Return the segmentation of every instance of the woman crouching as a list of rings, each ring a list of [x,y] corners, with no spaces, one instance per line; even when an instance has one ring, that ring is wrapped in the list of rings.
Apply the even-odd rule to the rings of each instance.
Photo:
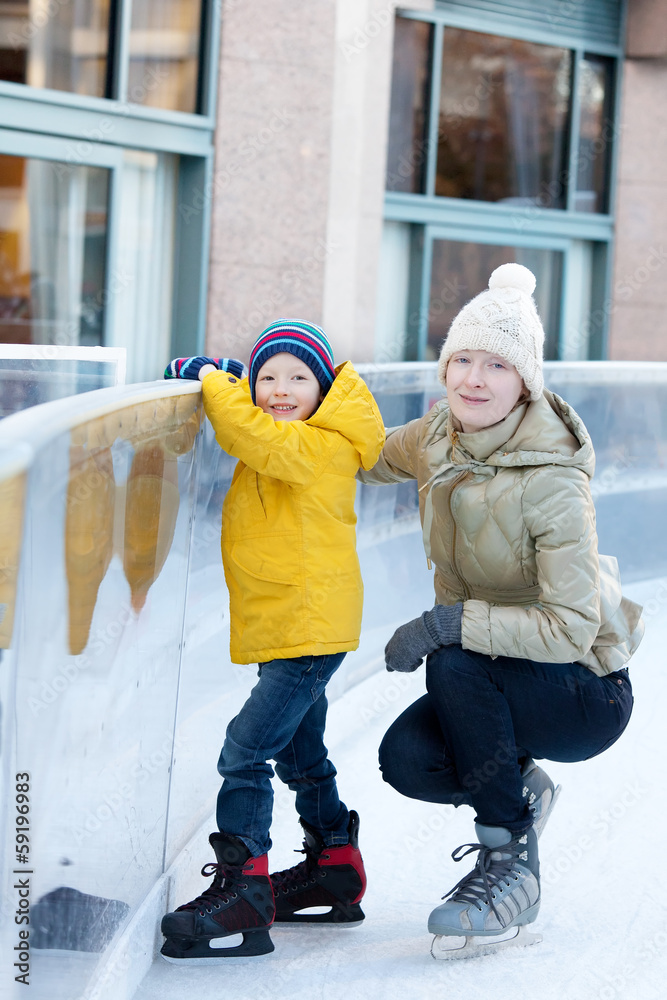
[[[532,298],[536,278],[520,264],[505,264],[492,273],[488,289],[469,302],[453,320],[437,369],[448,394],[424,416],[390,432],[376,467],[358,477],[369,484],[418,480],[425,553],[435,566],[436,606],[396,630],[385,650],[387,670],[414,671],[426,656],[426,693],[396,720],[381,742],[380,762],[385,780],[404,795],[432,802],[473,806],[477,842],[454,851],[456,861],[477,850],[477,865],[430,915],[428,930],[438,936],[465,936],[467,949],[535,921],[541,901],[537,841],[558,792],[535,758],[572,762],[591,758],[614,744],[628,723],[634,701],[626,664],[643,635],[640,608],[622,597],[616,560],[599,555],[590,482],[594,469],[594,450],[583,422],[564,400],[544,389],[542,367],[544,332]]]

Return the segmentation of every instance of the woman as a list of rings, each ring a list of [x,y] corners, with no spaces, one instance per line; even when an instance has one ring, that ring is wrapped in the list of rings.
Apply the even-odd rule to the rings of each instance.
[[[593,757],[614,743],[628,723],[633,697],[625,664],[642,638],[641,609],[621,596],[616,560],[598,555],[594,508],[590,491],[595,452],[580,417],[560,398],[544,389],[542,367],[543,330],[532,297],[536,278],[521,264],[505,264],[492,273],[488,289],[469,302],[454,319],[440,356],[438,373],[448,392],[425,416],[390,432],[377,466],[358,477],[369,484],[418,480],[425,552],[435,565],[436,606],[397,630],[385,649],[387,670],[414,671],[426,656],[426,695],[409,707],[390,727],[379,750],[384,779],[403,794],[426,801],[470,805],[475,809],[477,842],[456,859],[478,850],[476,866],[431,914],[428,930],[437,935],[465,935],[467,950],[514,927],[521,929],[536,918],[540,901],[537,839],[558,791],[533,757],[572,762]]]

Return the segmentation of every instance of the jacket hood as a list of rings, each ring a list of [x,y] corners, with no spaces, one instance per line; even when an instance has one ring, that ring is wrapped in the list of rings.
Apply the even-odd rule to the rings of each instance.
[[[595,465],[594,449],[588,432],[582,420],[569,404],[556,394],[545,389],[539,399],[522,405],[493,427],[471,434],[460,433],[453,437],[455,451],[457,443],[474,460],[498,467],[511,467],[553,465],[581,469],[589,478],[593,476]]]
[[[366,471],[375,465],[382,449],[385,438],[384,424],[379,410],[373,397],[365,383],[349,361],[336,368],[336,377],[331,388],[314,414],[304,422],[308,424],[339,432],[347,438],[359,454],[360,463]]]

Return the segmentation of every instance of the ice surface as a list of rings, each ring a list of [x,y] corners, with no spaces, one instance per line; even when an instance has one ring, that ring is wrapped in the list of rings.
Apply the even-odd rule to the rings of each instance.
[[[628,596],[646,605],[646,636],[630,668],[636,704],[628,729],[612,749],[586,763],[545,765],[564,789],[541,840],[542,908],[533,929],[543,934],[542,944],[460,962],[436,962],[429,953],[431,937],[425,929],[429,912],[464,873],[449,857],[454,847],[474,839],[471,809],[432,805],[401,797],[382,781],[377,765],[377,747],[385,731],[401,710],[424,692],[423,669],[412,675],[375,673],[331,705],[327,736],[343,799],[361,814],[360,844],[368,875],[368,890],[363,902],[367,920],[359,927],[279,926],[272,931],[276,952],[259,958],[236,959],[209,967],[177,967],[158,958],[133,1000],[169,1000],[192,995],[201,1000],[347,1000],[357,996],[369,1000],[552,1000],[665,1000],[667,971],[667,882],[663,866],[667,764],[664,713],[667,685],[664,650],[667,645],[667,578],[626,588]],[[301,837],[293,809],[284,806],[276,810],[270,863],[277,870],[294,863]]]

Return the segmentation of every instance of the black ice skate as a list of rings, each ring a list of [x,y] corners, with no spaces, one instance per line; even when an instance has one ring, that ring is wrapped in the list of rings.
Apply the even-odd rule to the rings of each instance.
[[[271,875],[276,901],[276,921],[348,924],[361,922],[365,916],[359,904],[366,890],[366,877],[362,859],[358,846],[359,816],[351,810],[348,828],[349,841],[347,845],[327,847],[319,834],[302,819],[300,821],[305,833],[302,853],[306,855],[305,860],[290,868]],[[329,907],[325,912],[307,912],[311,908]]]
[[[160,952],[166,960],[177,962],[183,959],[197,965],[231,957],[263,955],[275,950],[269,932],[275,913],[272,885],[268,875],[268,856],[252,857],[246,845],[239,839],[224,833],[211,833],[209,840],[218,861],[202,867],[202,876],[214,876],[211,886],[195,899],[166,914],[161,921],[161,928],[166,940]],[[220,939],[242,933],[243,942],[234,947],[219,947]]]

